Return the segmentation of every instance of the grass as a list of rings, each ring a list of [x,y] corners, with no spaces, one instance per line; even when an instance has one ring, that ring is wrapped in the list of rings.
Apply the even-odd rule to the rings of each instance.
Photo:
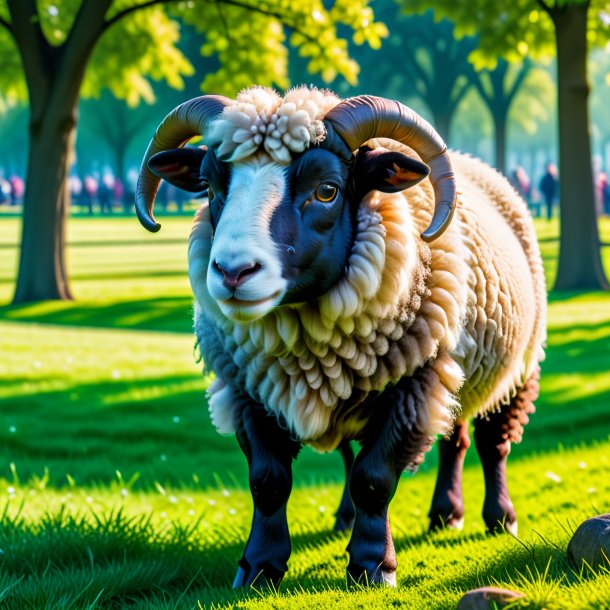
[[[468,455],[464,479],[467,518],[464,531],[426,535],[426,516],[434,482],[435,451],[415,477],[405,475],[390,510],[399,564],[399,587],[395,590],[347,590],[344,579],[346,535],[332,535],[333,516],[343,484],[339,457],[303,451],[295,465],[295,489],[288,509],[294,548],[287,577],[279,591],[232,592],[229,587],[249,529],[251,510],[245,461],[233,438],[219,437],[210,426],[203,393],[207,383],[195,362],[190,327],[191,297],[185,270],[189,219],[171,217],[157,236],[145,234],[133,219],[75,219],[70,222],[70,265],[77,302],[0,308],[0,511],[0,607],[10,609],[64,608],[350,608],[454,608],[464,590],[492,583],[519,589],[527,595],[523,608],[602,608],[610,598],[610,570],[573,572],[564,553],[571,532],[584,518],[607,511],[610,503],[610,375],[610,294],[551,294],[548,356],[543,369],[542,394],[524,440],[510,455],[509,484],[520,521],[520,538],[485,536],[481,518],[482,476],[474,452]],[[12,217],[0,219],[0,303],[9,300],[14,279],[18,222]],[[557,225],[537,222],[548,274],[552,274],[557,248]],[[603,224],[605,241],[610,241],[610,223]]]

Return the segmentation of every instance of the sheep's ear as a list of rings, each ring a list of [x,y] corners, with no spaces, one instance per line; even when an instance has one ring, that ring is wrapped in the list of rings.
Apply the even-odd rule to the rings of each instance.
[[[152,156],[148,161],[148,167],[154,174],[176,187],[191,192],[201,192],[207,188],[207,182],[200,172],[202,162],[208,149],[188,147],[184,148],[163,151]]]
[[[367,147],[361,147],[356,156],[354,168],[354,184],[359,195],[363,196],[372,190],[378,190],[384,192],[392,193],[404,190],[413,186],[428,176],[430,170],[427,165],[415,159],[409,157],[399,152],[381,148],[372,149]]]

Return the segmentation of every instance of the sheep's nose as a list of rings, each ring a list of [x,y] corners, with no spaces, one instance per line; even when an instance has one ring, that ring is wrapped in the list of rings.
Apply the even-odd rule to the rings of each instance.
[[[248,264],[233,268],[227,265],[221,264],[215,260],[214,265],[219,272],[223,274],[223,282],[226,287],[231,290],[234,290],[262,268],[261,263]]]

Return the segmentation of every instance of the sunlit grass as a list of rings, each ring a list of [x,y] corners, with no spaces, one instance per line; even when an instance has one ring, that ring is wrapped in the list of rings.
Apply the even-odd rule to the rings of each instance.
[[[209,422],[204,391],[210,380],[203,378],[192,350],[190,289],[186,275],[186,243],[190,218],[166,218],[161,234],[149,236],[131,218],[70,220],[70,263],[77,302],[0,308],[0,509],[7,507],[0,524],[0,608],[196,608],[199,601],[203,608],[385,608],[402,604],[409,608],[453,608],[464,591],[479,585],[498,584],[523,590],[528,608],[600,608],[610,597],[610,573],[573,574],[564,555],[570,531],[584,518],[607,511],[610,500],[610,294],[550,295],[548,356],[543,368],[542,394],[523,441],[511,454],[509,482],[520,522],[520,542],[506,536],[486,537],[480,516],[483,489],[481,472],[474,451],[468,455],[465,479],[467,518],[464,531],[426,535],[427,513],[434,483],[434,450],[416,477],[405,476],[390,510],[400,567],[398,590],[347,591],[344,578],[347,536],[330,533],[342,486],[342,470],[338,456],[303,451],[295,465],[295,489],[288,509],[294,549],[287,578],[279,592],[232,593],[229,587],[248,532],[252,512],[245,461],[234,439],[216,435]],[[0,302],[10,299],[14,274],[17,220],[3,217],[0,221]],[[548,274],[552,273],[558,224],[537,221]],[[604,222],[604,236],[610,242],[610,223]]]

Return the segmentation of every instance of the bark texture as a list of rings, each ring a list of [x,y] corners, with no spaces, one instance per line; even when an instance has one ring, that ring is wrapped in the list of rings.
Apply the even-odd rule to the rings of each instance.
[[[558,290],[596,290],[609,288],[601,259],[599,234],[595,206],[589,127],[587,67],[587,21],[589,2],[580,4],[568,3],[549,11],[555,25],[557,49],[557,63],[559,136],[560,220],[561,225],[559,263],[554,288]]]
[[[104,19],[112,0],[83,0],[66,40],[59,46],[50,45],[41,29],[36,0],[8,0],[7,5],[11,19],[10,30],[22,59],[30,103],[29,135],[30,139],[18,275],[13,304],[46,300],[71,299],[66,262],[66,220],[69,209],[67,177],[72,158],[77,117],[77,101],[86,66],[96,43],[107,25]]]

